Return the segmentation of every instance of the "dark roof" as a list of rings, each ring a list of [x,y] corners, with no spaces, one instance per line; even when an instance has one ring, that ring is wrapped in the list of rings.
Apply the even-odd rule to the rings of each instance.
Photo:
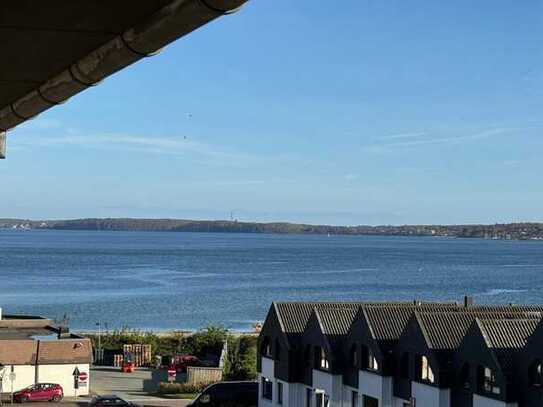
[[[460,345],[469,328],[476,318],[482,318],[486,320],[514,320],[533,319],[536,323],[542,318],[539,313],[530,311],[526,312],[521,308],[510,309],[501,307],[484,307],[486,308],[470,309],[461,308],[452,312],[417,312],[416,317],[425,336],[429,348],[439,350],[450,350],[457,349]]]
[[[247,0],[147,0],[143,1],[125,0],[1,0],[0,5],[0,37],[2,41],[2,62],[0,66],[0,131],[9,129],[78,93],[117,71],[135,62],[210,21],[243,4]]]
[[[504,373],[510,374],[512,370],[515,356],[526,344],[529,338],[534,332],[541,322],[539,319],[497,320],[479,319],[476,321],[480,330],[484,337],[488,347],[493,351]]]
[[[350,313],[352,312],[356,313],[360,307],[376,309],[376,315],[385,308],[414,310],[419,309],[431,310],[437,307],[450,309],[457,307],[457,303],[448,303],[394,302],[276,302],[275,306],[277,310],[279,318],[287,334],[299,334],[303,332],[313,310],[328,312],[336,310],[344,310]],[[334,329],[348,330],[350,326],[346,327],[342,325],[341,327],[337,327]],[[413,311],[409,311],[409,316],[412,312]]]

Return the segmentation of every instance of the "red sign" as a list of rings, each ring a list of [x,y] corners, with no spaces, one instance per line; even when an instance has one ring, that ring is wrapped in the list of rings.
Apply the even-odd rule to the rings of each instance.
[[[88,376],[89,375],[85,372],[80,372],[78,377],[79,381],[82,381],[83,382],[87,380]]]
[[[168,369],[168,376],[176,376],[177,373],[175,369]]]

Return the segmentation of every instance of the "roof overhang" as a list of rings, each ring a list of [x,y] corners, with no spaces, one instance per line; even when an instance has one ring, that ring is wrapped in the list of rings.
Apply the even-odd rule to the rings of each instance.
[[[248,0],[147,0],[143,1],[123,0],[40,0],[1,0],[0,5],[0,48],[2,52],[2,63],[0,67],[0,158],[5,154],[5,132],[92,86],[99,84],[103,79],[143,58],[154,55],[166,45],[223,15],[233,13]]]

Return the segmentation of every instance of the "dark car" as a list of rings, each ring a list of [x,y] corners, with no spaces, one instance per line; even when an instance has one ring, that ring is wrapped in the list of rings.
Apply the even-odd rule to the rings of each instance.
[[[191,402],[190,407],[257,407],[258,403],[258,382],[245,381],[243,382],[222,382],[213,384],[209,386]]]
[[[101,396],[97,396],[92,399],[89,406],[96,407],[112,407],[116,406],[121,407],[139,407],[139,405],[125,400],[115,395],[105,395]]]
[[[14,393],[13,396],[14,401],[22,403],[29,401],[51,401],[58,402],[62,400],[63,396],[63,391],[62,387],[58,384],[48,383],[37,383],[39,384],[32,385]]]

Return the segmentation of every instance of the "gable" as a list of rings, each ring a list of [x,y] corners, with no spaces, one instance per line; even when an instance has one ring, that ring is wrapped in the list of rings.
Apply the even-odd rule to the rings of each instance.
[[[287,350],[291,348],[287,335],[284,331],[276,308],[275,303],[273,303],[270,308],[268,312],[267,316],[260,333],[258,341],[259,349],[265,339],[268,338],[273,344],[277,339],[281,345]]]

